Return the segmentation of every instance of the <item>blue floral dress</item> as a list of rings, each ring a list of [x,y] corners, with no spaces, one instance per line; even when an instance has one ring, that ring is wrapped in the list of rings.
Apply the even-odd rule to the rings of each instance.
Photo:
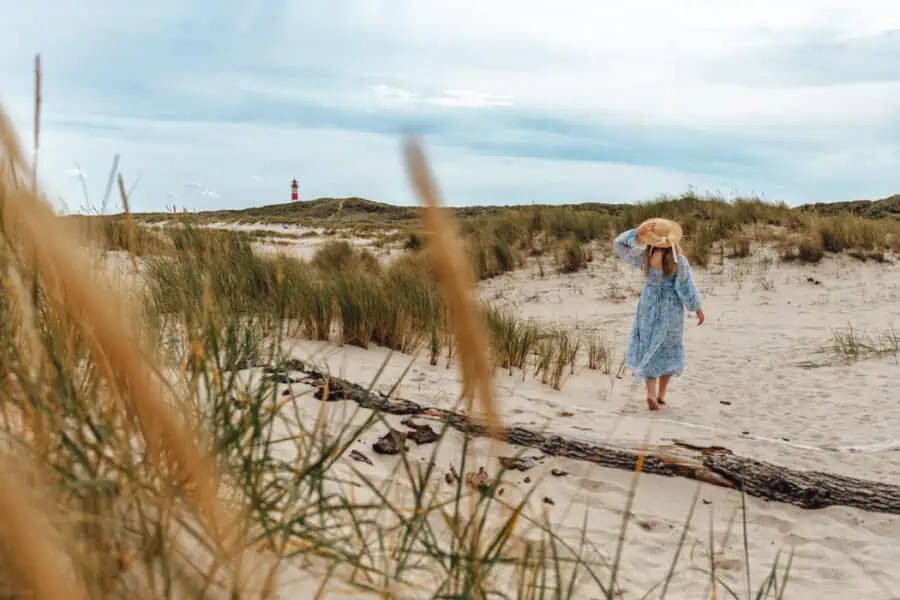
[[[626,355],[625,365],[633,371],[637,380],[655,379],[662,375],[682,375],[685,365],[684,336],[685,309],[692,313],[702,308],[702,297],[694,282],[692,271],[688,261],[684,256],[678,256],[677,273],[665,278],[661,270],[650,268],[639,300]],[[636,229],[631,229],[620,234],[614,241],[614,248],[618,256],[634,267],[642,268],[644,248],[637,240]]]

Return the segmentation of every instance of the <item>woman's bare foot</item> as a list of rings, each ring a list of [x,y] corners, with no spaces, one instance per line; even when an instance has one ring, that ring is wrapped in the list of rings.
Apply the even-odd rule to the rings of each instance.
[[[655,401],[652,397],[648,397],[647,400],[648,405],[648,409],[651,411],[656,411],[660,410],[660,407],[656,400]]]
[[[662,406],[666,406],[666,403],[663,397],[658,397],[656,400],[659,405]]]

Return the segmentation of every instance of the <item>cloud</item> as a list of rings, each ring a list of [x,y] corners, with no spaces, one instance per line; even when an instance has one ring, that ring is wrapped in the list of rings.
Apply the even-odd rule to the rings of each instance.
[[[423,3],[412,0],[335,0],[327,4],[225,0],[188,3],[167,0],[136,6],[93,0],[68,8],[48,0],[23,4],[0,0],[0,10],[11,18],[0,44],[1,92],[27,148],[30,144],[34,52],[41,52],[44,72],[40,173],[52,196],[81,199],[85,188],[96,202],[105,191],[106,175],[89,184],[67,173],[76,162],[88,173],[106,173],[116,153],[127,181],[141,181],[130,200],[133,210],[160,210],[176,189],[179,203],[192,210],[289,202],[291,178],[298,178],[304,197],[358,195],[391,202],[413,203],[401,161],[400,135],[421,133],[450,203],[630,201],[696,188],[762,194],[792,202],[887,196],[900,190],[900,72],[895,58],[900,50],[900,6],[880,0],[799,0],[789,3],[766,0],[740,5],[694,0],[675,4],[657,0],[612,5],[581,0],[560,0],[553,5],[531,1]]]
[[[468,108],[508,107],[513,106],[512,97],[496,95],[470,90],[446,90],[436,95],[419,95],[402,88],[380,84],[371,87],[377,98],[389,106],[408,106],[418,104],[431,104],[445,107]]]
[[[841,36],[819,32],[806,32],[787,35],[762,35],[752,47],[726,53],[708,70],[715,80],[733,83],[743,80],[767,88],[806,88],[855,84],[866,84],[888,93],[890,85],[900,82],[900,67],[895,60],[900,54],[900,28],[892,30]],[[897,103],[887,103],[895,108]]]
[[[446,90],[441,95],[430,97],[425,100],[441,106],[454,107],[482,108],[485,107],[509,107],[514,105],[510,96],[500,96],[469,90]]]

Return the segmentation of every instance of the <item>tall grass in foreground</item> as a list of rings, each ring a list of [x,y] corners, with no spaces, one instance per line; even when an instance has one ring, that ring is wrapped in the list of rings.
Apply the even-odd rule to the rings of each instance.
[[[501,496],[502,470],[470,487],[472,439],[462,436],[456,478],[440,478],[436,451],[452,433],[444,427],[427,461],[420,463],[401,453],[383,484],[344,456],[357,439],[391,425],[382,414],[354,406],[342,420],[329,419],[325,401],[310,415],[303,387],[289,382],[296,365],[283,353],[282,338],[291,326],[322,332],[327,303],[306,300],[323,280],[318,267],[255,256],[241,241],[186,229],[175,242],[174,256],[150,264],[148,300],[142,312],[128,310],[114,287],[71,251],[77,236],[52,214],[35,185],[6,115],[0,121],[0,201],[3,207],[0,254],[5,294],[0,297],[0,420],[4,473],[0,495],[0,580],[9,598],[267,598],[302,573],[310,578],[285,596],[325,596],[335,590],[380,597],[503,598],[623,597],[621,557],[639,468],[616,548],[597,548],[588,537],[588,517],[575,540],[554,531],[549,517],[529,511],[529,491],[516,498]],[[418,185],[431,208],[429,252],[455,336],[467,395],[479,404],[496,430],[502,423],[492,393],[487,345],[456,238],[440,217],[421,157],[412,154]],[[672,568],[650,595],[685,579],[698,578],[731,597],[781,598],[786,588],[777,564],[753,591],[749,571],[745,594],[716,574],[715,542],[709,543],[710,572],[678,567],[685,535],[672,550]],[[416,316],[403,313],[392,321],[401,324],[376,334],[363,318],[341,326],[341,336],[391,338]],[[555,355],[565,369],[574,342]],[[350,263],[348,278],[367,274]],[[267,364],[267,371],[246,367]]]

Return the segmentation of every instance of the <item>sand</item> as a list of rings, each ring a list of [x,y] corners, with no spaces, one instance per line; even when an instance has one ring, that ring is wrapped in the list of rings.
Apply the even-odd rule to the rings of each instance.
[[[251,232],[257,234],[264,231],[274,233],[275,238],[264,238],[253,244],[255,250],[263,254],[281,254],[303,260],[310,260],[322,245],[335,241],[345,241],[358,248],[364,248],[385,262],[401,253],[398,248],[392,247],[380,248],[376,246],[376,238],[351,235],[344,230],[336,230],[329,236],[324,228],[316,228],[300,227],[283,224],[243,223],[230,223],[214,222],[206,226],[210,228],[230,231]],[[385,230],[386,235],[394,232],[390,230]]]
[[[898,379],[897,356],[890,354],[847,362],[828,350],[833,331],[849,327],[878,335],[900,322],[900,266],[835,257],[814,266],[781,264],[761,249],[751,258],[719,261],[694,273],[705,300],[706,323],[699,328],[691,314],[686,329],[688,372],[673,382],[661,413],[647,412],[643,389],[630,379],[587,370],[583,361],[557,392],[529,375],[497,373],[496,388],[505,423],[553,431],[570,437],[636,449],[645,438],[661,445],[673,439],[726,446],[736,453],[788,466],[893,483],[900,475],[900,441],[895,424],[900,422],[900,401],[889,383]],[[754,595],[779,551],[796,551],[785,598],[808,600],[846,599],[852,594],[867,598],[900,598],[900,578],[894,566],[900,558],[900,517],[846,508],[811,510],[746,498],[751,583]],[[708,544],[710,523],[715,527],[717,572],[743,599],[746,577],[739,521],[725,547],[721,539],[741,501],[739,493],[684,479],[642,475],[639,482],[620,573],[625,598],[639,598],[665,578],[696,488],[700,485],[700,500],[678,568],[709,568]],[[480,296],[541,322],[604,332],[614,344],[617,361],[622,359],[641,284],[641,274],[619,261],[602,245],[586,272],[558,276],[548,264],[543,277],[535,266],[479,284]],[[552,456],[527,473],[537,488],[532,510],[547,513],[563,537],[577,547],[585,509],[588,513],[588,539],[595,554],[609,558],[614,553],[633,474]],[[429,365],[425,356],[416,359],[377,348],[365,349],[292,339],[292,354],[357,383],[369,384],[388,359],[376,389],[386,391],[412,366],[394,395],[430,405],[455,408],[460,387],[457,369]],[[374,465],[355,465],[373,479],[391,481],[399,459],[375,454],[369,448],[383,429],[376,428],[357,444]],[[707,598],[708,575],[689,573],[674,580],[669,598]],[[282,575],[283,597],[302,597],[317,572],[289,564]],[[498,470],[497,457],[521,450],[483,440],[478,442],[476,456],[489,473]],[[303,419],[314,419],[322,406],[297,385],[291,386]],[[444,441],[438,462],[441,475],[459,454],[460,435],[454,434]],[[287,239],[292,254],[305,257],[321,238]],[[340,423],[351,402],[329,403],[330,418]],[[523,473],[507,474],[509,490],[527,490]],[[423,460],[432,449],[412,447],[410,457]],[[553,468],[569,473],[561,478],[549,475]],[[553,498],[552,507],[541,502],[543,497]],[[284,244],[268,248],[284,252]]]

